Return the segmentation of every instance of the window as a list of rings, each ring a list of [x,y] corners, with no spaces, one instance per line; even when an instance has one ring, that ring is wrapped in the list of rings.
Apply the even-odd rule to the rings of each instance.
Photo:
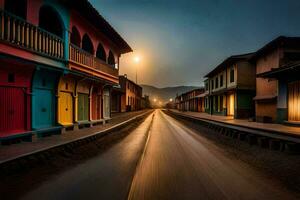
[[[234,75],[234,68],[233,66],[230,70],[230,83],[233,83],[235,78]]]
[[[8,76],[8,82],[10,83],[14,83],[15,81],[15,74],[11,73],[9,73]]]
[[[223,87],[223,75],[221,75],[220,78],[220,87]]]
[[[217,89],[219,85],[218,78],[218,77],[216,77],[215,82],[215,86]]]
[[[66,83],[65,88],[67,91],[68,89],[68,83]]]
[[[208,83],[206,81],[205,86],[205,90],[208,91],[209,90],[208,87]]]
[[[212,91],[214,88],[214,82],[215,81],[211,80],[211,87]]]

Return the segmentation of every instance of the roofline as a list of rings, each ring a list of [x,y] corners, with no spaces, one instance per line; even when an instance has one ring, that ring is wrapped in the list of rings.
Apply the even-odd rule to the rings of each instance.
[[[181,96],[195,91],[200,90],[205,90],[205,88],[203,87],[199,87],[201,88],[194,89],[186,92],[179,95],[177,96]]]
[[[141,88],[142,90],[142,86],[139,85],[133,81],[129,79],[123,75],[120,75],[119,78],[123,78],[135,85]]]
[[[108,22],[93,6],[89,1],[90,0],[67,0],[69,6],[75,9],[87,20],[101,32],[105,35],[118,47],[121,54],[130,53],[128,52],[133,52],[132,48],[129,45],[120,35]],[[86,14],[85,11],[87,12],[88,10],[89,15]],[[98,21],[93,21],[92,19],[96,19]]]
[[[276,74],[290,70],[295,69],[299,69],[300,67],[300,62],[294,62],[296,63],[292,63],[288,65],[278,68],[274,68],[270,71],[265,72],[258,74],[257,73],[257,77],[262,78],[274,78]]]
[[[252,58],[250,57],[252,57],[254,53],[247,53],[245,54],[233,55],[225,59],[221,64],[217,65],[214,69],[204,76],[204,78],[208,78],[207,79],[217,71],[229,64],[233,63],[231,62],[236,62],[240,60],[248,60]]]
[[[283,36],[279,36],[266,44],[261,48],[255,52],[251,59],[251,61],[255,61],[262,55],[263,55],[268,52],[274,50],[274,49],[279,47],[283,45],[287,42],[293,40],[298,40],[300,43],[300,37],[293,37]]]

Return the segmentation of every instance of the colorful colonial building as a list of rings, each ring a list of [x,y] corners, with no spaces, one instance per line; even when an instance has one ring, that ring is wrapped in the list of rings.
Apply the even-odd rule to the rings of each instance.
[[[113,85],[118,85],[119,59],[122,54],[132,51],[130,47],[87,0],[68,0],[64,1],[54,0],[0,0],[0,60],[1,64],[0,71],[0,139],[27,135],[45,133],[60,132],[62,127],[69,128],[78,127],[92,124],[110,118],[110,92]]]
[[[255,66],[249,62],[250,57],[251,59],[252,54],[246,54],[242,55],[237,55],[229,57],[220,64],[214,69],[205,76],[207,79],[205,82],[205,90],[206,94],[205,107],[206,112],[210,114],[229,116],[233,116],[235,118],[248,118],[254,116],[254,111],[253,98],[255,95]]]
[[[272,41],[256,52],[252,60],[256,62],[256,71],[257,75],[256,84],[256,95],[255,99],[256,109],[256,117],[257,121],[266,122],[274,122],[281,123],[298,124],[300,121],[300,108],[299,97],[300,99],[299,80],[300,42],[300,37],[285,37],[281,36]]]

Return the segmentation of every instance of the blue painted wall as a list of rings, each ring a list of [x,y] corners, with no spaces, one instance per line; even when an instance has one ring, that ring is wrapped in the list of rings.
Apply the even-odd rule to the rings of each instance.
[[[64,54],[65,60],[68,60],[69,58],[69,42],[70,24],[70,10],[68,9],[58,1],[56,0],[44,0],[43,5],[48,5],[53,7],[59,14],[61,18],[64,28],[64,45],[65,43]]]
[[[60,72],[50,71],[46,69],[39,69],[39,68],[35,71],[32,83],[32,126],[33,130],[41,129],[46,128],[50,128],[56,125],[56,119],[55,121],[56,113],[56,94],[57,82],[59,78]]]

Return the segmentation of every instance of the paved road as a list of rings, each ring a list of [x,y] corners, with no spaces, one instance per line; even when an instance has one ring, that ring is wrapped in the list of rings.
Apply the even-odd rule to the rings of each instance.
[[[282,188],[279,183],[270,180],[244,163],[232,159],[225,155],[221,149],[213,143],[169,116],[165,115],[162,111],[157,110],[154,117],[149,117],[133,132],[123,140],[103,154],[75,168],[57,176],[34,191],[27,195],[26,199],[35,199],[43,195],[43,200],[46,195],[50,199],[135,199],[139,200],[148,199],[237,199],[294,199],[291,195]],[[138,167],[136,168],[137,161],[140,160]]]

